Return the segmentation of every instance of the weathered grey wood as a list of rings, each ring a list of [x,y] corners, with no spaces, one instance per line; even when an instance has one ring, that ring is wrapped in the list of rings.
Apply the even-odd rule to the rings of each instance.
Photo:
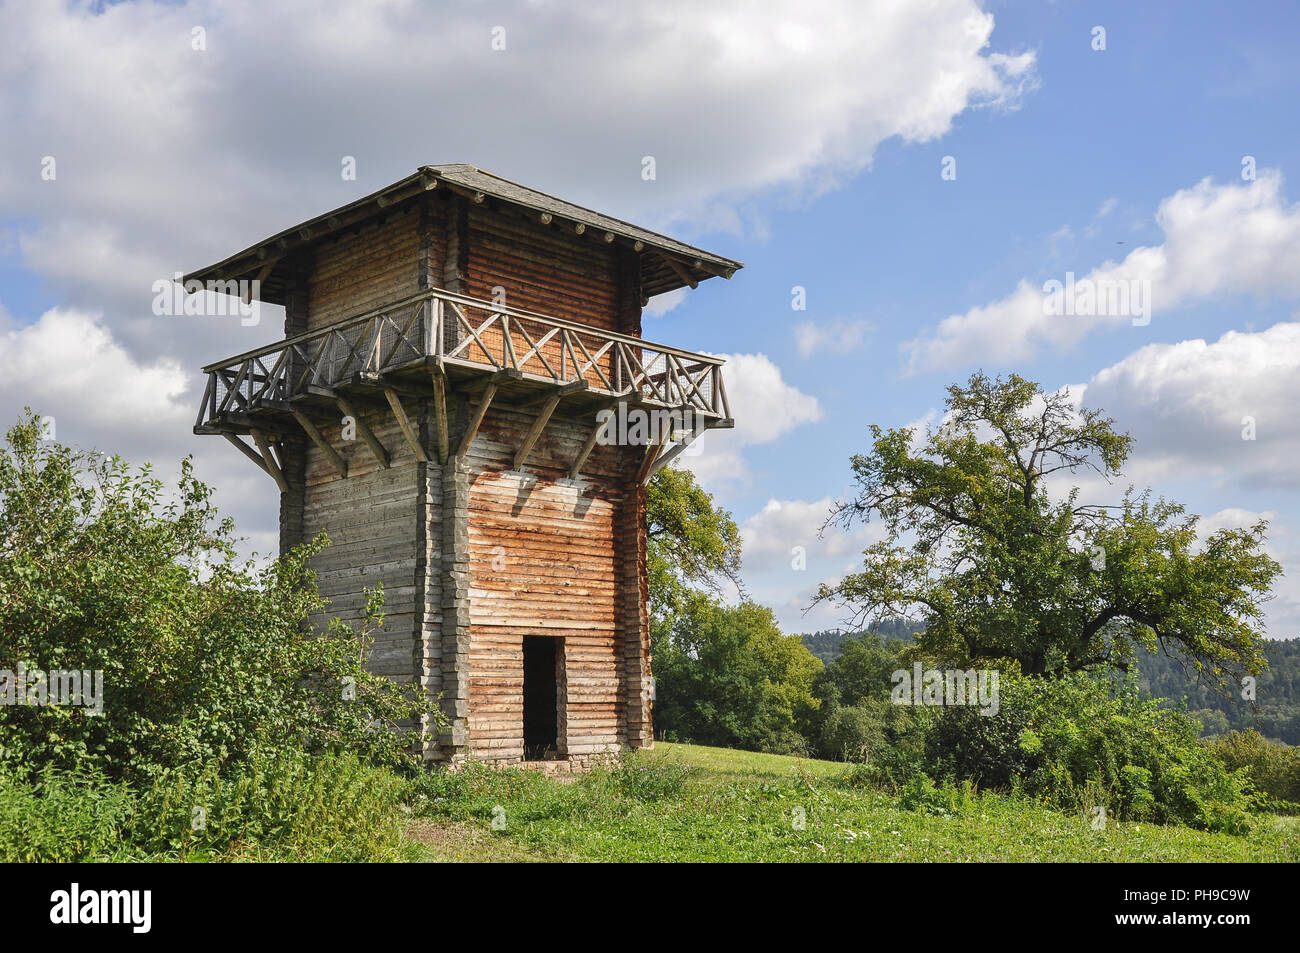
[[[251,433],[265,463],[268,471],[273,478],[282,493],[288,493],[290,488],[279,465],[273,455],[265,434],[259,429],[253,429]]]
[[[268,475],[272,475],[271,474],[264,461],[259,455],[236,435],[228,431],[221,431],[221,435],[239,450]]]
[[[449,441],[445,384],[445,373],[441,373],[440,368],[432,374],[434,404],[433,413],[436,432],[438,462],[445,465],[449,451]]]
[[[328,442],[311,420],[299,409],[293,408],[292,413],[307,434],[332,464],[342,477],[347,477],[347,468],[346,463],[342,457]]]
[[[427,455],[402,406],[400,398],[396,391],[390,387],[385,387],[384,392],[390,406],[401,430],[411,448],[420,462],[427,462]]]
[[[335,401],[345,415],[352,418],[357,431],[382,467],[386,469],[392,465],[390,456],[360,415],[347,399],[341,395],[335,394]]]
[[[550,396],[543,405],[513,459],[513,469],[518,470],[531,452],[560,400],[562,395],[558,391]]]
[[[463,435],[456,454],[457,457],[463,457],[470,446],[497,391],[498,387],[497,383],[489,383],[483,391],[472,413],[467,427]]]

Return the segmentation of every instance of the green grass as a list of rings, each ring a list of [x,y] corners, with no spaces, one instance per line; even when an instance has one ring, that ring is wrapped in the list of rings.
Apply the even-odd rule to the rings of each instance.
[[[985,793],[945,814],[905,809],[896,795],[856,784],[843,764],[722,749],[659,743],[654,750],[630,757],[620,769],[595,771],[568,783],[526,771],[472,767],[456,774],[430,776],[409,832],[431,860],[759,861],[1226,861],[1293,862],[1300,860],[1300,822],[1292,818],[1261,817],[1252,835],[1241,837],[1170,826],[1112,823],[1097,831],[1084,818],[1059,813],[1035,802]],[[497,807],[499,831],[491,827]]]

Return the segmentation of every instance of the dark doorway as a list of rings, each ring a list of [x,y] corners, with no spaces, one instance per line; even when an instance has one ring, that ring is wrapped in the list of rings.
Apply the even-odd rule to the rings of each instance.
[[[561,642],[560,638],[545,636],[524,636],[523,641],[523,666],[524,670],[523,705],[525,760],[541,760],[555,756],[557,749],[557,686],[558,682],[557,649]]]

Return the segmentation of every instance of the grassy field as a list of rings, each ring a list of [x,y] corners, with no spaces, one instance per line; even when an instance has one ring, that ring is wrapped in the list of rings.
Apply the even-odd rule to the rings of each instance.
[[[423,859],[454,862],[555,860],[642,861],[1209,861],[1294,862],[1300,859],[1300,826],[1295,818],[1262,818],[1246,838],[1151,824],[1110,823],[1097,831],[1082,817],[1062,814],[1035,802],[985,794],[961,803],[926,802],[909,809],[899,797],[861,785],[843,764],[730,750],[661,743],[653,751],[639,753],[621,767],[562,781],[527,771],[479,769],[431,777],[407,831]]]

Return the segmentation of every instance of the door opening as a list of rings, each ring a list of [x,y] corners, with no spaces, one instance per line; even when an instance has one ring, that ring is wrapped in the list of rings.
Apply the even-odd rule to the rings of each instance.
[[[524,636],[523,641],[523,667],[524,671],[523,704],[524,747],[526,760],[543,760],[556,757],[558,753],[557,737],[558,719],[558,651],[563,639],[547,636]]]

